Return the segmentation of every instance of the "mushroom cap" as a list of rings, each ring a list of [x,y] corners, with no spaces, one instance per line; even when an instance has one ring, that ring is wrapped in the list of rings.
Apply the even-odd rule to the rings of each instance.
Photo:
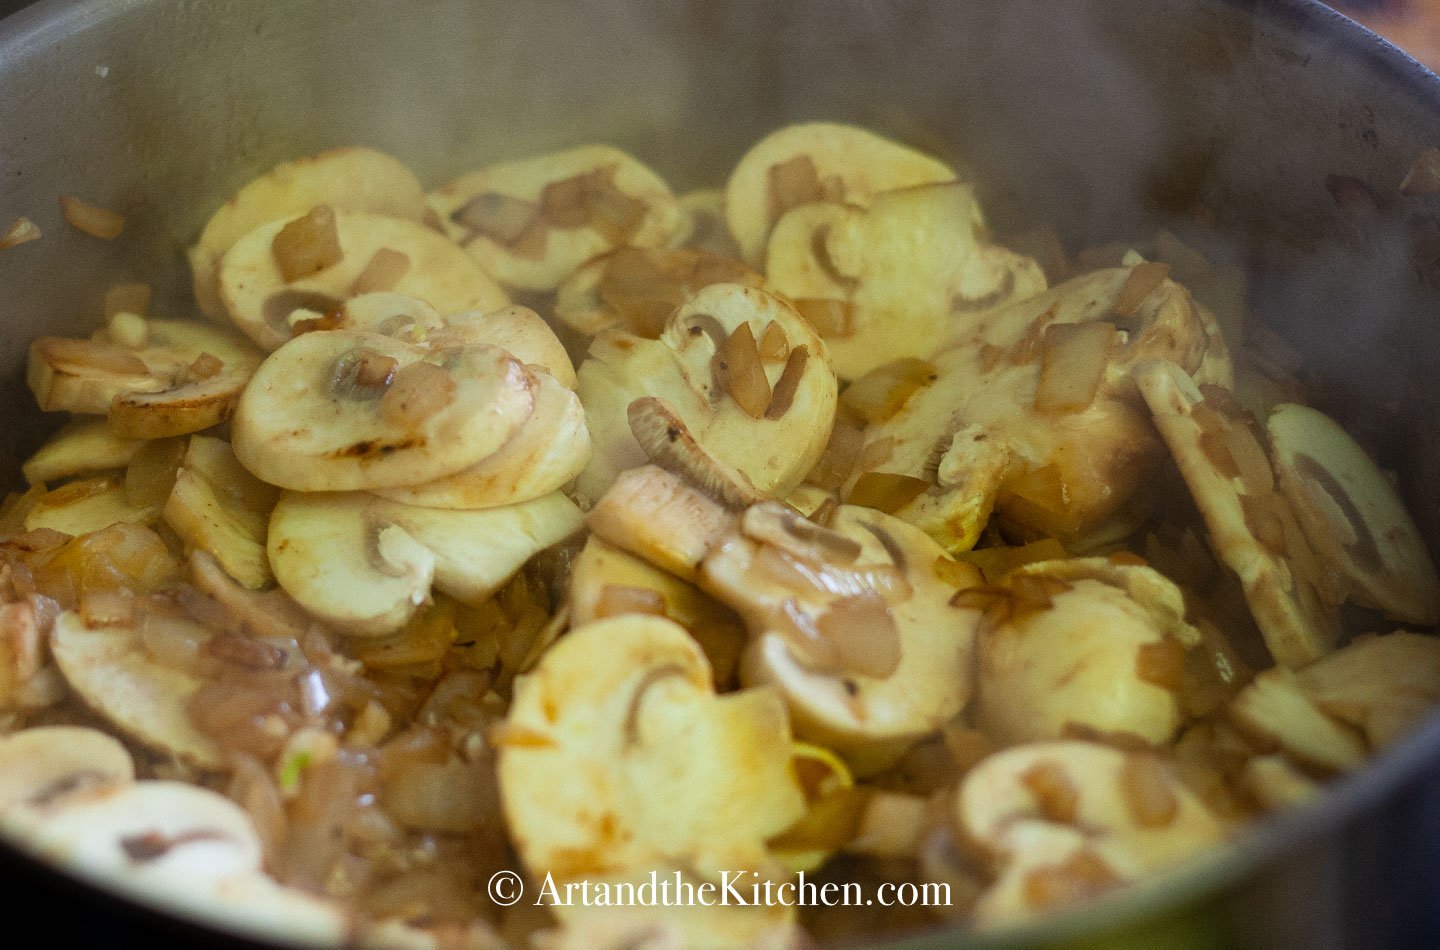
[[[1157,359],[1137,365],[1134,377],[1153,415],[1156,424],[1204,518],[1211,547],[1240,580],[1248,605],[1275,660],[1291,668],[1305,665],[1333,649],[1340,633],[1339,621],[1319,562],[1303,533],[1289,502],[1275,491],[1270,461],[1250,429],[1253,419],[1233,405],[1226,390],[1201,391],[1182,367]],[[1240,463],[1246,455],[1255,459],[1245,470]],[[1243,444],[1252,448],[1238,457],[1235,449]]]
[[[0,826],[4,826],[7,813],[16,808],[50,806],[60,799],[100,787],[125,785],[134,781],[134,765],[129,753],[116,739],[96,729],[70,726],[47,726],[23,729],[0,739]]]
[[[82,418],[69,421],[27,459],[22,468],[27,483],[32,484],[57,481],[126,467],[142,444],[142,440],[121,436],[110,427],[107,420]]]
[[[716,284],[705,287],[672,314],[658,340],[649,340],[615,329],[597,336],[579,372],[579,389],[594,447],[594,457],[577,482],[576,492],[583,500],[596,501],[622,471],[644,464],[646,456],[630,427],[629,407],[637,398],[654,397],[664,401],[708,454],[743,473],[759,491],[784,495],[799,484],[823,451],[835,410],[837,385],[822,341],[787,302],[760,289],[737,284]],[[738,330],[759,341],[771,323],[779,323],[789,348],[786,358],[759,362],[771,395],[790,364],[799,365],[800,372],[788,406],[773,419],[768,409],[757,419],[737,402],[712,365],[718,337],[727,342]]]
[[[1396,490],[1367,453],[1334,420],[1307,405],[1287,404],[1277,407],[1266,423],[1279,488],[1291,503],[1308,540],[1317,552],[1344,575],[1351,587],[1351,598],[1402,622],[1430,625],[1440,621],[1440,580],[1423,539]]]
[[[1334,718],[1362,729],[1372,749],[1386,748],[1429,714],[1440,699],[1440,638],[1405,631],[1358,637],[1351,643],[1315,663],[1296,672],[1295,682],[1315,706]]]
[[[343,211],[362,211],[420,223],[427,212],[423,188],[412,172],[395,158],[368,147],[348,146],[281,163],[243,187],[213,214],[190,253],[196,299],[204,313],[216,318],[224,312],[219,293],[219,269],[221,257],[244,236],[265,223],[305,213],[317,205],[326,204]]]
[[[494,278],[507,287],[540,292],[554,290],[583,263],[623,242],[638,247],[662,247],[681,225],[681,213],[667,184],[649,168],[626,153],[607,145],[589,145],[489,166],[464,174],[430,193],[429,204],[437,212],[450,238],[459,243]],[[618,241],[600,229],[587,224],[575,227],[560,226],[541,219],[546,188],[610,169],[609,184],[628,200],[639,202],[643,209],[625,241]],[[529,204],[530,223],[544,227],[543,248],[538,255],[524,253],[478,230],[472,232],[459,218],[471,202],[487,194]]]
[[[231,441],[237,456],[248,469],[267,483],[302,491],[333,491],[417,485],[455,474],[494,453],[514,435],[533,412],[537,383],[533,374],[502,349],[483,345],[436,351],[365,331],[319,331],[300,335],[266,359],[241,397],[234,419]],[[368,359],[371,353],[389,365],[396,378],[413,364],[426,363],[442,368],[449,387],[437,394],[440,404],[418,418],[392,420],[382,411],[388,378],[369,389],[346,384],[347,360]]]
[[[913,186],[953,181],[956,173],[941,161],[856,126],[824,122],[788,125],[771,133],[751,147],[733,169],[725,189],[725,212],[728,226],[746,261],[756,267],[764,261],[767,241],[781,211],[773,206],[771,169],[798,158],[809,158],[820,185],[830,184],[828,199],[837,203],[867,206],[876,193]]]
[[[268,536],[269,557],[278,584],[308,612],[354,635],[381,635],[399,629],[428,600],[432,586],[464,602],[479,605],[514,576],[533,555],[573,534],[581,525],[581,513],[565,495],[554,493],[513,505],[470,511],[451,511],[408,505],[361,493],[310,493],[284,492],[271,517]]]
[[[703,652],[681,627],[663,618],[629,615],[593,622],[571,631],[543,656],[532,672],[516,680],[514,700],[499,737],[498,773],[507,823],[522,861],[535,879],[640,882],[653,871],[668,875],[681,867],[701,880],[719,880],[720,873],[770,875],[778,870],[765,842],[802,816],[806,804],[790,767],[789,731],[784,705],[771,690],[752,690],[716,696]],[[684,910],[674,918],[690,932],[709,917],[705,912]],[[562,920],[583,914],[582,908],[555,907]],[[772,919],[774,909],[755,909],[762,920]]]

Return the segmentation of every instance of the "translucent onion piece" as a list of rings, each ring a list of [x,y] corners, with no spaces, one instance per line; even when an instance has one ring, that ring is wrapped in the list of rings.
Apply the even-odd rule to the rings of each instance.
[[[1109,323],[1051,324],[1044,332],[1041,370],[1034,401],[1034,411],[1044,414],[1057,415],[1081,412],[1092,404],[1102,382],[1115,338],[1115,327]]]
[[[317,274],[340,262],[343,257],[334,210],[329,205],[318,205],[306,214],[286,224],[272,239],[271,251],[283,280],[289,283]]]
[[[1169,275],[1169,264],[1146,262],[1135,265],[1131,268],[1110,309],[1119,317],[1126,318],[1134,316],[1155,291],[1162,285]]]
[[[873,370],[851,383],[840,396],[841,402],[870,424],[886,421],[895,415],[915,393],[937,379],[934,365],[916,358],[902,358]]]
[[[848,504],[867,507],[886,513],[893,513],[905,507],[929,489],[930,485],[927,481],[911,476],[897,473],[867,472],[859,476],[846,500]]]
[[[73,196],[61,194],[59,201],[63,216],[69,224],[84,233],[100,239],[113,240],[123,232],[126,222],[125,217],[117,212],[93,205]]]

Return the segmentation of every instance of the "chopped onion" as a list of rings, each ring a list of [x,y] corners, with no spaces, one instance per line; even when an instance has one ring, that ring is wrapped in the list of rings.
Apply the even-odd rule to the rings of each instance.
[[[1277,509],[1278,499],[1273,494],[1264,496],[1239,495],[1247,529],[1261,545],[1273,554],[1284,556],[1287,552],[1285,523],[1281,514]]]
[[[4,233],[0,235],[0,250],[7,250],[38,239],[42,236],[40,229],[27,217],[20,216],[13,220]]]
[[[728,393],[747,415],[755,419],[763,418],[771,400],[771,388],[763,367],[750,325],[746,321],[729,334],[725,348]]]
[[[933,563],[933,572],[938,580],[958,590],[981,585],[985,580],[979,567],[972,563],[954,560],[943,555],[936,557]]]
[[[54,370],[80,375],[149,376],[149,367],[131,351],[115,344],[92,340],[46,337],[32,343],[32,352]]]
[[[1248,494],[1264,495],[1273,491],[1275,487],[1274,476],[1269,457],[1247,424],[1239,423],[1228,426],[1224,433],[1228,449]]]
[[[1019,775],[1019,781],[1034,798],[1037,811],[1048,820],[1068,825],[1076,819],[1079,802],[1079,792],[1061,767],[1055,763],[1040,761]]]
[[[771,399],[765,411],[765,418],[775,420],[782,418],[790,409],[808,363],[809,347],[802,344],[791,350],[782,371],[781,376],[777,379]]]
[[[903,474],[873,471],[862,474],[856,481],[846,500],[847,504],[872,508],[888,514],[898,511],[926,492],[931,486],[926,480]]]
[[[817,628],[836,648],[838,663],[848,672],[875,678],[887,678],[895,673],[901,662],[901,643],[893,615],[884,601],[876,594],[862,594],[845,597],[833,603],[817,620]]]
[[[225,364],[221,359],[207,352],[203,352],[183,370],[179,382],[184,383],[190,383],[202,381],[213,378],[223,371]]]
[[[762,334],[758,346],[761,357],[768,362],[775,362],[784,359],[789,351],[788,338],[782,325],[777,321],[771,321],[766,327]]]
[[[1026,906],[1037,911],[1072,906],[1093,898],[1118,885],[1121,880],[1114,870],[1098,856],[1087,850],[1075,852],[1062,863],[1035,868],[1026,874],[1022,886],[1022,897]]]
[[[1131,267],[1111,307],[1112,312],[1122,318],[1133,317],[1156,290],[1160,288],[1169,275],[1169,264],[1145,261]]]
[[[1175,819],[1179,810],[1179,801],[1171,785],[1171,779],[1164,764],[1158,756],[1141,753],[1127,754],[1119,778],[1123,798],[1137,825],[1149,829],[1166,827]]]
[[[181,438],[151,440],[143,444],[132,458],[125,475],[125,499],[133,506],[142,508],[161,505],[168,499],[175,484],[180,466],[185,453],[188,440]]]
[[[818,170],[813,159],[807,155],[799,155],[770,167],[768,173],[769,220],[773,223],[792,208],[824,200]]]
[[[377,250],[353,282],[350,291],[352,295],[356,295],[392,290],[409,271],[412,263],[410,257],[401,251],[383,247]]]
[[[667,612],[665,599],[659,592],[649,588],[615,584],[605,584],[601,589],[594,608],[595,619],[630,614],[642,614],[666,617]]]
[[[513,245],[519,240],[539,212],[539,208],[536,204],[496,192],[485,192],[475,197],[451,214],[451,220],[462,227],[469,229],[472,239],[476,233],[482,234],[504,245]]]
[[[1069,583],[1061,579],[1038,574],[1011,574],[1008,585],[1013,593],[1016,604],[1034,610],[1051,609],[1055,597],[1072,589]]]
[[[820,336],[827,338],[846,338],[854,335],[855,331],[854,320],[855,312],[853,304],[843,300],[824,298],[799,298],[791,301],[795,309]]]
[[[379,410],[381,417],[390,424],[410,428],[416,427],[451,403],[455,397],[456,384],[444,368],[430,362],[416,362],[402,367],[397,371],[380,401]]]
[[[1042,414],[1057,415],[1082,412],[1092,404],[1102,382],[1116,335],[1114,325],[1105,321],[1079,324],[1052,324],[1044,331],[1041,369],[1033,405],[1035,411]]]
[[[96,206],[70,195],[60,195],[59,200],[63,217],[72,226],[84,233],[103,240],[113,240],[123,232],[126,222],[125,217],[116,212]]]
[[[807,477],[809,483],[827,491],[836,491],[849,479],[864,445],[864,423],[842,406],[836,413],[829,438],[821,455]]]
[[[886,421],[894,416],[917,391],[935,381],[936,371],[933,364],[914,358],[902,358],[872,370],[849,385],[840,396],[841,402],[870,424]]]
[[[1179,692],[1185,682],[1186,652],[1184,646],[1173,637],[1166,636],[1157,641],[1141,645],[1136,654],[1135,672],[1139,679],[1170,691]]]
[[[272,239],[271,251],[284,283],[290,283],[317,274],[340,262],[343,258],[334,209],[327,205],[318,205],[306,214],[287,223]]]

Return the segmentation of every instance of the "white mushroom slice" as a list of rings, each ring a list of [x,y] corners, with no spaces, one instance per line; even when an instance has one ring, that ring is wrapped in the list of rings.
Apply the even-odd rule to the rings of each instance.
[[[66,411],[91,414],[104,414],[118,395],[138,392],[156,392],[166,387],[166,380],[152,372],[151,366],[136,352],[113,343],[52,337],[44,337],[34,341],[29,349],[27,383],[42,411]]]
[[[588,514],[586,520],[588,527],[602,539],[684,580],[695,581],[700,564],[710,549],[734,529],[734,517],[726,508],[674,474],[651,464],[624,472]]]
[[[1136,366],[1135,379],[1205,521],[1211,547],[1240,580],[1250,609],[1276,661],[1287,667],[1301,667],[1333,649],[1340,631],[1329,583],[1286,498],[1276,491],[1272,467],[1257,435],[1254,420],[1234,403],[1227,390],[1211,387],[1202,391],[1183,369],[1170,362],[1154,361]]]
[[[1036,261],[980,242],[981,216],[969,185],[948,182],[879,193],[868,208],[827,204],[806,205],[787,212],[776,224],[767,244],[765,272],[768,286],[796,301],[807,316],[815,309],[838,318],[816,323],[840,379],[854,379],[895,359],[926,357],[958,327],[972,326],[978,313],[1043,292],[1048,284]]]
[[[241,398],[233,421],[232,442],[236,455],[249,470],[266,482],[300,491],[351,490],[421,484],[454,474],[493,454],[517,432],[534,410],[536,378],[508,353],[489,345],[438,350],[417,347],[380,334],[357,331],[306,332],[266,359]]]
[[[486,167],[463,175],[429,194],[430,204],[440,216],[449,235],[466,249],[491,276],[507,287],[543,292],[555,289],[581,264],[618,246],[657,247],[664,245],[681,225],[681,214],[669,187],[649,168],[620,150],[605,145],[591,145]]]
[[[745,639],[745,629],[735,614],[691,584],[591,534],[572,566],[567,595],[572,626],[578,627],[608,617],[634,613],[664,616],[682,625],[703,649],[719,686],[732,683]]]
[[[671,313],[702,288],[717,283],[735,283],[761,287],[765,279],[737,260],[691,249],[647,249],[623,247],[584,264],[556,290],[555,318],[583,336],[593,336],[613,325],[645,338],[659,337]]]
[[[725,214],[730,231],[747,261],[758,266],[764,259],[767,240],[776,221],[790,208],[821,202],[867,206],[875,194],[890,190],[953,181],[956,175],[945,163],[858,127],[832,123],[815,122],[786,126],[758,141],[739,161],[725,187]]]
[[[520,306],[512,306],[485,313],[473,312],[446,316],[426,340],[431,347],[487,344],[501,348],[525,364],[542,368],[567,388],[574,389],[577,384],[574,366],[564,346],[544,319],[532,309]]]
[[[261,588],[272,579],[265,546],[267,523],[279,491],[257,479],[240,465],[228,443],[212,438],[196,435],[190,442],[163,511],[165,521],[185,543],[188,550],[204,550],[214,557],[228,574],[248,588]]]
[[[1401,631],[1385,635],[1361,637],[1336,652],[1295,673],[1295,683],[1316,706],[1334,718],[1363,730],[1372,750],[1388,747],[1421,721],[1440,701],[1440,638]]]
[[[694,249],[729,258],[739,259],[742,255],[738,245],[729,233],[726,221],[724,191],[718,188],[702,188],[683,193],[677,199],[681,214],[681,224],[669,242],[669,247]]]
[[[1240,775],[1240,779],[1245,789],[1259,801],[1263,807],[1269,810],[1279,810],[1309,803],[1324,792],[1320,784],[1299,770],[1282,755],[1256,756],[1247,761]]]
[[[417,297],[393,291],[375,291],[357,295],[346,300],[334,310],[319,312],[303,308],[292,313],[289,321],[295,330],[305,332],[315,329],[355,329],[387,334],[409,342],[424,342],[430,330],[441,326],[442,316],[431,304]]]
[[[1179,589],[1152,569],[1136,565],[1115,565],[1102,558],[1033,563],[1014,569],[1007,578],[1007,591],[976,591],[997,599],[992,622],[982,625],[976,645],[977,723],[991,740],[1003,745],[1066,737],[1075,733],[1132,737],[1159,746],[1172,741],[1181,723],[1179,696],[1185,665],[1185,647],[1198,642],[1200,636],[1184,619],[1184,601]]]
[[[125,468],[143,444],[142,440],[120,436],[102,419],[76,419],[67,423],[24,463],[22,470],[27,482],[32,485]]]
[[[204,313],[218,318],[224,311],[219,294],[219,269],[222,256],[239,240],[263,224],[305,213],[317,205],[328,205],[340,211],[361,211],[422,223],[427,211],[423,189],[413,173],[395,158],[370,148],[352,146],[339,148],[282,163],[240,189],[212,217],[189,254],[197,302]]]
[[[798,736],[839,753],[859,776],[872,774],[895,762],[912,744],[954,718],[970,699],[972,650],[979,612],[950,605],[954,589],[938,579],[933,565],[944,552],[918,529],[873,510],[841,505],[828,529],[808,522],[776,503],[749,508],[741,522],[741,532],[713,547],[700,568],[700,587],[742,615],[752,636],[742,663],[742,682],[775,685],[790,707]]]
[[[963,837],[988,859],[999,880],[975,908],[978,921],[990,926],[1058,909],[1063,904],[1107,890],[1129,881],[1141,880],[1223,840],[1223,826],[1158,756],[1148,753],[1129,753],[1099,744],[1065,741],[1024,745],[989,756],[965,774],[955,798],[955,815]]]
[[[50,529],[77,536],[100,530],[116,523],[151,525],[160,515],[160,505],[135,505],[128,500],[123,476],[103,476],[73,481],[40,496],[25,516],[25,530]]]
[[[284,493],[271,516],[268,537],[269,560],[279,585],[309,612],[356,635],[379,635],[399,629],[429,597],[431,587],[476,606],[504,585],[533,555],[573,534],[581,525],[580,511],[559,492],[507,507],[458,512],[406,505],[365,494]]]
[[[1180,286],[1162,277],[1139,304],[1123,299],[1136,296],[1134,270],[1110,269],[1079,277],[1045,293],[983,314],[969,331],[955,335],[927,360],[932,383],[913,385],[873,417],[844,496],[850,499],[869,482],[899,481],[910,488],[881,507],[922,528],[952,553],[972,548],[993,509],[1005,525],[1028,537],[1055,537],[1076,547],[1115,526],[1131,527],[1143,519],[1154,496],[1143,490],[1165,455],[1127,373],[1136,360],[1152,354],[1170,358],[1205,377],[1228,383],[1230,362],[1213,319]],[[1036,407],[1042,389],[1063,399]],[[1114,309],[1131,311],[1122,319]]]
[[[1261,673],[1230,702],[1229,715],[1234,724],[1269,750],[1278,747],[1294,758],[1309,765],[1331,771],[1353,770],[1363,764],[1367,755],[1365,742],[1356,730],[1327,716],[1302,690],[1291,671],[1278,667]]]
[[[50,808],[67,799],[99,789],[130,784],[134,779],[134,765],[129,753],[116,739],[95,729],[69,726],[50,726],[25,729],[0,739],[0,827],[5,826],[5,816],[15,808]]]
[[[551,880],[562,889],[569,880],[641,882],[653,871],[667,874],[681,868],[699,880],[719,882],[726,871],[749,882],[781,873],[765,842],[803,816],[806,802],[791,770],[789,730],[783,702],[770,690],[752,690],[716,696],[708,663],[697,644],[678,625],[658,617],[624,616],[598,621],[572,631],[545,654],[533,672],[517,679],[511,709],[498,738],[498,772],[506,820],[521,859],[534,878]],[[715,912],[686,906],[666,913],[693,941],[710,942]],[[787,908],[729,909],[725,914],[747,918],[715,932],[728,935],[736,928],[758,932],[786,919]],[[556,905],[561,920],[582,912]]]
[[[1288,404],[1279,406],[1268,419],[1267,427],[1280,489],[1290,501],[1308,540],[1323,559],[1342,573],[1351,586],[1353,599],[1402,622],[1429,625],[1440,621],[1440,582],[1424,541],[1397,492],[1372,459],[1333,419],[1305,405]]]
[[[78,612],[66,611],[57,618],[51,633],[50,650],[67,682],[83,701],[128,737],[199,767],[217,769],[224,765],[223,755],[215,743],[196,729],[186,711],[186,701],[201,687],[201,680],[185,670],[164,664],[151,657],[144,644],[141,631],[125,625],[88,629]],[[203,642],[210,634],[195,624],[194,638]],[[167,618],[168,622],[185,623],[181,618]]]
[[[294,330],[289,319],[296,309],[327,310],[340,306],[352,293],[358,277],[377,253],[386,250],[403,254],[411,264],[388,290],[419,298],[444,314],[476,309],[486,311],[505,306],[509,299],[472,259],[437,231],[413,222],[358,212],[337,212],[335,220],[341,254],[339,261],[311,276],[286,282],[271,244],[290,221],[282,219],[265,223],[238,241],[222,258],[219,288],[228,314],[240,329],[265,350],[274,350],[293,337]]]
[[[556,491],[574,479],[591,459],[591,444],[579,396],[547,373],[539,373],[534,412],[513,436],[494,453],[468,468],[439,480],[414,486],[374,489],[377,495],[399,502],[433,508],[464,509],[492,508],[527,501]]]
[[[702,289],[672,315],[658,340],[650,340],[614,329],[598,336],[579,372],[579,389],[594,447],[594,457],[577,482],[576,492],[584,502],[598,499],[622,471],[644,463],[647,456],[631,430],[628,407],[639,397],[656,397],[668,405],[707,454],[743,473],[757,490],[782,496],[798,485],[823,452],[835,410],[837,385],[822,341],[787,302],[760,289],[734,284],[714,284]],[[759,343],[772,325],[778,324],[786,342],[785,359],[766,361],[759,356]]]

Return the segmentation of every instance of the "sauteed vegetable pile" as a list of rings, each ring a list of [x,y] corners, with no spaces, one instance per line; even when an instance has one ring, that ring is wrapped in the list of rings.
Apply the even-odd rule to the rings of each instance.
[[[748,150],[722,188],[678,194],[636,158],[600,144],[479,168],[430,192],[396,159],[358,146],[277,165],[219,207],[190,252],[195,306],[162,310],[143,283],[111,287],[93,336],[34,340],[27,379],[40,408],[68,420],[23,466],[28,486],[0,508],[0,826],[7,839],[91,879],[227,928],[293,943],[420,947],[771,946],[956,923],[992,929],[1064,910],[1222,846],[1263,814],[1302,803],[1406,733],[1440,696],[1440,598],[1435,567],[1387,472],[1312,400],[1293,354],[1244,311],[1243,279],[1168,235],[1069,254],[1051,234],[992,237],[972,189],[941,161],[856,127],[811,122],[778,130]],[[926,884],[933,906],[536,906],[537,888],[644,882],[655,872],[668,880]],[[503,907],[486,882],[506,869],[524,876],[533,897]]]

